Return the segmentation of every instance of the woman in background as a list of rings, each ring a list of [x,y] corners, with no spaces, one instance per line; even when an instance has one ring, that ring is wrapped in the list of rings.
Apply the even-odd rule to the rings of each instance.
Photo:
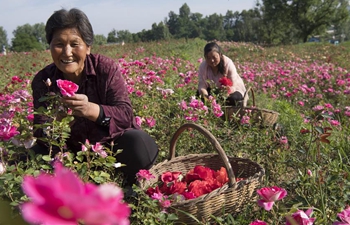
[[[215,84],[215,87],[221,89],[224,85],[228,90],[228,96],[226,100],[227,104],[230,105],[235,106],[242,103],[243,98],[246,91],[246,88],[242,79],[237,72],[236,68],[232,60],[223,54],[219,45],[215,42],[209,42],[204,48],[204,54],[205,60],[200,64],[199,69],[199,81],[198,86],[197,95],[200,95],[202,99],[208,98],[212,94],[211,91],[214,87],[210,87],[211,83]]]

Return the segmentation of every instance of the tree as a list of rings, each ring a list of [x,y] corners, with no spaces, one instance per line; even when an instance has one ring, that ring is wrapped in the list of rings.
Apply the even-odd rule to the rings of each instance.
[[[18,52],[27,52],[35,50],[42,50],[42,46],[41,43],[38,42],[34,36],[24,32],[18,32],[12,41],[12,50]]]
[[[324,33],[328,27],[335,24],[344,23],[349,16],[349,13],[346,7],[349,5],[348,1],[342,0],[263,0],[263,6],[262,10],[264,13],[265,24],[273,26],[275,30],[284,31],[283,33],[287,34],[284,38],[294,36],[305,43],[310,36]]]
[[[127,30],[121,30],[116,32],[117,36],[117,41],[121,43],[123,42],[128,43],[133,42],[133,38],[131,33]]]
[[[45,38],[45,28],[44,30],[45,25],[42,23],[38,24],[34,24],[32,27],[30,24],[26,24],[22,26],[18,26],[13,32],[14,37],[12,40],[12,50],[20,52],[25,51],[39,50],[43,50],[47,49],[48,45],[44,40],[43,42],[43,38]]]
[[[243,10],[240,14],[237,10],[234,14],[232,11],[228,11],[224,17],[223,21],[223,25],[226,32],[226,38],[229,40],[239,41],[246,42],[257,42],[259,38],[258,30],[261,24],[260,14],[258,9],[251,9],[249,10]]]
[[[190,16],[191,14],[190,9],[186,3],[184,4],[183,4],[179,10],[179,16],[177,22],[177,32],[175,35],[175,37],[180,38],[187,38],[189,37],[191,32],[191,28],[193,25],[191,19],[190,21]]]
[[[215,13],[207,17],[206,18],[206,23],[205,28],[203,32],[205,36],[205,39],[209,41],[210,40],[219,40],[221,41],[225,39],[225,31],[223,25],[223,16],[222,16]]]
[[[157,24],[159,25],[155,24],[157,23],[152,24],[152,40],[156,40],[154,41],[161,40],[167,40],[171,38],[171,35],[168,28],[163,24],[165,23],[161,22]]]
[[[169,32],[173,35],[175,35],[177,32],[179,27],[178,20],[178,15],[172,11],[170,11],[168,15],[169,17],[169,19],[166,18],[165,20],[167,27],[168,25]]]
[[[1,25],[0,27],[0,51],[1,51],[3,46],[7,47],[5,48],[8,49],[8,41],[6,29],[5,31]]]
[[[99,34],[95,34],[97,35],[94,35],[94,44],[97,45],[103,45],[107,44],[107,38],[103,35]]]
[[[235,16],[231,10],[228,10],[225,15],[223,19],[223,25],[226,35],[226,40],[234,40],[234,31],[235,25],[236,19],[235,21]],[[236,15],[240,13],[236,12],[235,12]]]
[[[283,43],[287,44],[288,42],[292,42],[294,41],[289,39],[295,39],[295,34],[292,33],[295,31],[295,27],[292,22],[290,16],[290,9],[289,5],[288,0],[263,0],[263,5],[258,4],[258,8],[260,5],[261,21],[261,25],[259,30],[260,38],[264,43],[269,44],[279,44]]]
[[[117,37],[117,31],[114,29],[112,29],[112,31],[108,33],[107,39],[107,43],[116,43],[118,42]]]
[[[33,34],[37,40],[43,47],[43,49],[47,49],[49,46],[46,40],[45,24],[43,23],[37,23],[32,26],[33,30]]]

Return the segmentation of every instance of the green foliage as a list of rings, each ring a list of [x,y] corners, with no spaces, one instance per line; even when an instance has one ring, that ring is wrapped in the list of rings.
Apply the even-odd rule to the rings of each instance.
[[[114,29],[112,29],[112,31],[108,33],[107,39],[107,43],[116,43],[118,42],[117,35],[117,31]]]
[[[18,26],[14,32],[13,31],[14,37],[12,40],[12,50],[18,52],[27,52],[37,50],[45,50],[48,46],[48,44],[46,44],[45,31],[45,25],[42,23],[38,24],[34,24],[33,26],[26,24],[22,26]]]
[[[300,87],[299,83],[280,84],[272,87],[263,86],[271,74],[277,78],[283,72],[287,70],[296,77],[301,73],[304,83],[310,87],[310,79],[317,79],[318,70],[310,66],[317,63],[323,66],[331,77],[326,83],[339,92],[345,89],[336,83],[341,74],[346,74],[350,69],[348,62],[350,49],[347,42],[336,46],[324,43],[312,43],[265,48],[248,43],[220,42],[225,54],[233,59],[240,75],[244,76],[247,84],[255,89],[256,106],[280,112],[278,122],[284,129],[278,130],[274,127],[263,127],[252,124],[241,125],[236,121],[228,121],[214,117],[212,113],[201,114],[197,123],[206,127],[217,139],[228,156],[248,158],[261,164],[265,168],[266,174],[262,187],[275,185],[287,188],[288,196],[276,204],[273,211],[267,212],[260,208],[254,203],[246,205],[238,215],[229,212],[213,218],[217,224],[248,224],[256,219],[264,220],[270,224],[285,224],[285,217],[297,208],[305,210],[310,207],[314,208],[315,225],[330,224],[336,220],[337,215],[349,202],[349,132],[349,117],[341,113],[330,115],[312,110],[314,106],[328,103],[341,110],[350,105],[347,95],[324,93],[321,86],[314,85],[316,94],[320,94],[323,98],[311,98],[299,92],[291,97],[283,96],[281,88],[290,88],[291,92]],[[183,75],[195,74],[199,65],[198,59],[203,57],[203,47],[207,41],[200,39],[183,39],[138,44],[130,43],[123,46],[93,46],[93,52],[103,54],[128,65],[128,78],[139,79],[151,70],[164,82],[155,82],[151,88],[140,83],[136,88],[144,94],[141,98],[134,93],[130,94],[135,115],[143,118],[152,116],[157,122],[153,128],[143,125],[143,129],[156,139],[160,152],[157,163],[162,162],[169,156],[169,142],[177,128],[188,121],[184,119],[184,114],[178,105],[182,100],[187,101],[196,93],[196,76],[191,77],[191,82],[183,87]],[[20,185],[24,175],[37,175],[41,170],[51,171],[51,156],[35,155],[31,152],[10,142],[2,143],[0,147],[10,150],[8,157],[12,159],[22,156],[23,160],[8,166],[5,174],[0,177],[0,196],[9,200],[15,205],[25,200]],[[96,183],[111,182],[119,183],[122,181],[115,169],[115,154],[106,149],[110,155],[106,158],[98,157],[92,150],[67,155],[63,147],[63,155],[58,155],[65,165],[77,172],[84,180]],[[0,68],[4,75],[0,78],[3,94],[11,93],[23,87],[12,83],[11,78],[16,75],[24,79],[32,77],[38,69],[51,62],[50,53],[43,51],[24,54],[9,54],[0,58]],[[163,213],[156,201],[150,199],[139,188],[134,186],[135,196],[126,198],[133,210],[131,218],[132,224],[171,224],[176,220],[175,215]],[[197,132],[189,130],[182,134],[176,145],[176,155],[185,155],[191,153],[207,153],[216,151],[207,139]],[[19,139],[25,141],[29,131],[30,124],[19,111],[16,115],[16,125],[23,135]],[[61,128],[60,132],[51,138],[53,145],[64,146],[53,140],[66,138],[64,132],[68,133],[66,125],[71,120],[67,119],[49,125]],[[174,94],[167,96],[161,94],[156,87],[174,89]],[[336,126],[331,124],[329,119],[337,119],[341,125]],[[288,138],[288,143],[281,142],[281,136]],[[278,71],[267,70],[275,64]],[[247,71],[254,75],[254,80],[248,75]],[[304,100],[304,107],[297,103]],[[302,129],[309,130],[303,134]],[[2,106],[1,111],[8,109]],[[142,63],[136,65],[135,60]],[[308,176],[308,170],[313,174]],[[305,123],[306,118],[311,122]]]
[[[107,44],[107,38],[103,35],[102,35],[96,34],[98,35],[94,35],[94,45],[103,45]]]

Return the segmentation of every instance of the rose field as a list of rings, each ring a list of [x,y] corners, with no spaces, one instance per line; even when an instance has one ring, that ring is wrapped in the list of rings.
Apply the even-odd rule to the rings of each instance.
[[[312,43],[267,48],[248,43],[218,42],[225,54],[233,60],[247,87],[252,87],[247,104],[252,109],[266,109],[279,113],[277,120],[273,125],[264,125],[248,111],[244,116],[234,115],[228,118],[221,93],[203,102],[195,96],[198,83],[198,67],[203,58],[204,40],[194,39],[119,45],[93,46],[92,52],[109,56],[119,63],[129,91],[137,123],[156,140],[160,151],[156,165],[166,161],[170,155],[172,136],[185,124],[196,124],[208,131],[211,135],[206,135],[190,126],[183,130],[177,138],[175,149],[175,158],[194,154],[217,153],[218,147],[207,137],[212,135],[228,158],[247,159],[263,167],[263,175],[258,185],[247,198],[225,198],[226,203],[239,205],[239,210],[233,210],[224,204],[221,211],[204,219],[172,206],[185,204],[203,196],[210,201],[210,194],[223,187],[231,188],[248,184],[249,177],[235,173],[234,187],[228,186],[228,176],[224,163],[216,168],[201,167],[201,159],[193,166],[194,170],[180,174],[167,168],[156,185],[150,181],[159,175],[146,171],[140,171],[137,176],[142,185],[134,185],[131,193],[121,191],[122,178],[116,171],[116,167],[120,167],[113,152],[96,144],[82,143],[82,151],[74,154],[64,147],[64,140],[69,136],[69,124],[73,116],[58,122],[54,109],[37,112],[33,110],[30,82],[37,72],[52,61],[49,51],[37,52],[9,53],[0,57],[0,225],[16,224],[184,224],[181,215],[189,217],[197,224],[320,224],[350,224],[350,102],[349,98],[350,92],[350,46],[346,42],[336,46],[328,43]],[[46,141],[62,149],[59,155],[35,155],[30,148],[35,142],[32,136],[33,127],[32,122],[34,113],[42,113],[52,118],[54,123],[43,125],[52,130]],[[208,176],[218,184],[211,189],[204,189],[203,182]],[[186,179],[192,181],[201,176],[201,181],[183,186],[170,186]],[[39,218],[46,218],[44,222],[34,222]],[[25,213],[24,209],[30,209],[30,213]]]

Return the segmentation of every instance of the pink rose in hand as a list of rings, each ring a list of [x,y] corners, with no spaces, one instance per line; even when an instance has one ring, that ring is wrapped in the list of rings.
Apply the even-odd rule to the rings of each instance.
[[[57,79],[57,86],[59,87],[60,91],[63,96],[67,96],[70,97],[75,95],[75,92],[77,92],[79,88],[79,86],[73,82],[67,80],[63,80],[59,79],[58,81]]]
[[[283,199],[287,194],[287,192],[285,189],[275,186],[271,187],[265,187],[258,190],[257,189],[257,193],[261,198],[262,199],[258,200],[258,205],[268,211],[270,211],[275,201]]]

